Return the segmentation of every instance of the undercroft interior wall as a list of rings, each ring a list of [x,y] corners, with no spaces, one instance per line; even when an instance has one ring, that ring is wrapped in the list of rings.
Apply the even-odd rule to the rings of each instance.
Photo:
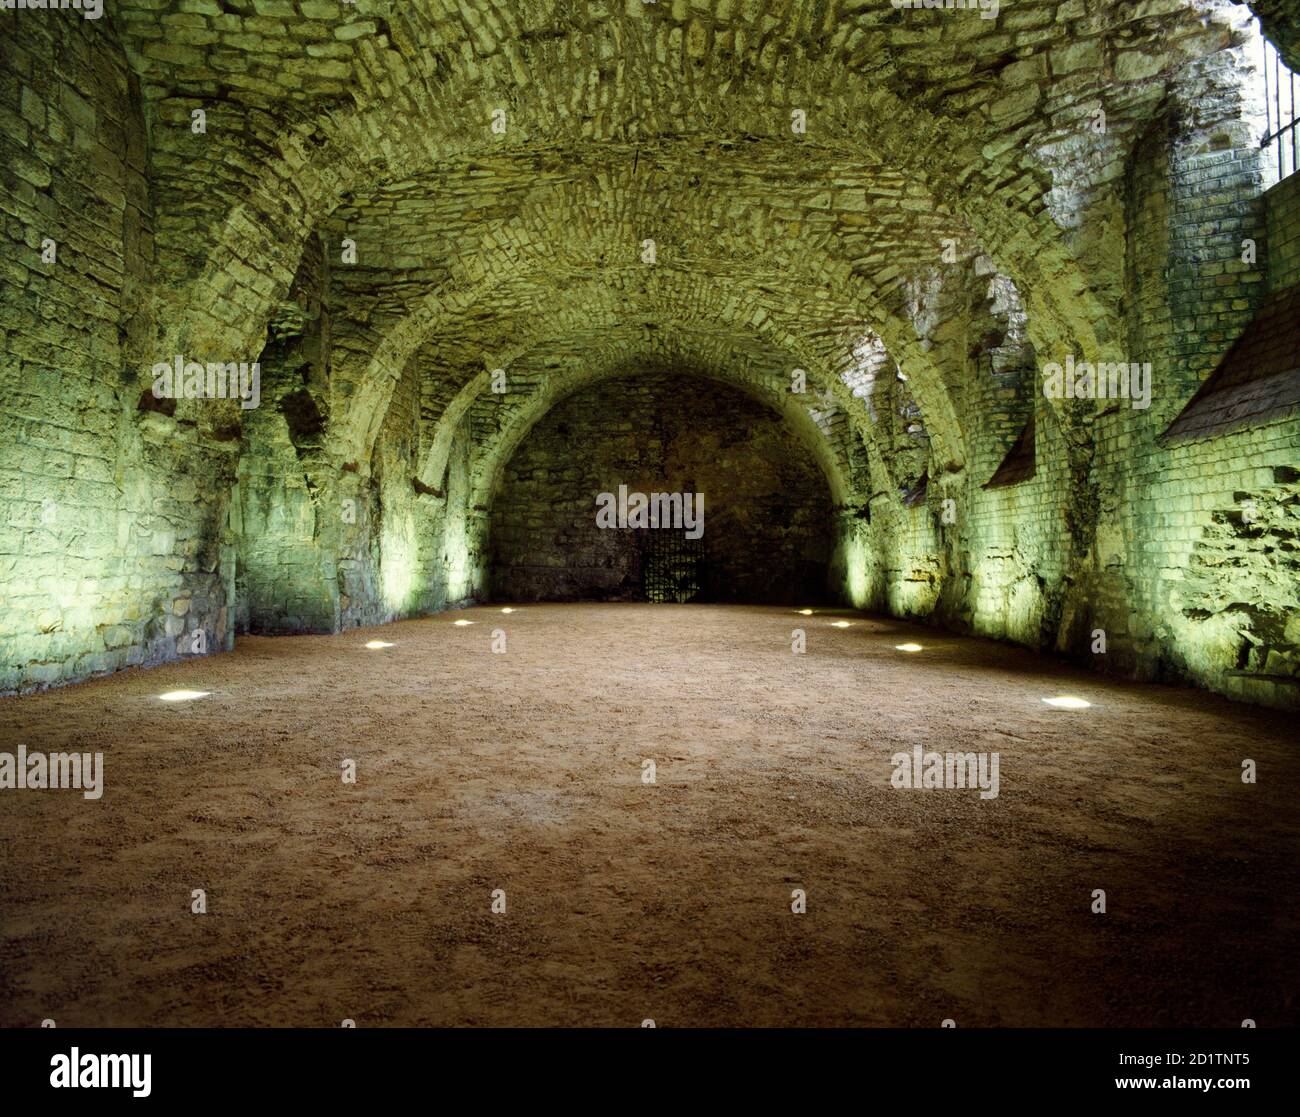
[[[1247,325],[1270,285],[1287,286],[1285,253],[1274,254],[1267,213],[1295,191],[1295,178],[1264,195],[1261,153],[1241,127],[1240,91],[1224,82],[1222,73],[1200,67],[1182,83],[1170,114],[1131,156],[1128,180],[1128,332],[1133,360],[1153,362],[1152,403],[1147,411],[1111,406],[1094,423],[1094,471],[1099,513],[1087,580],[1076,603],[1074,649],[1086,655],[1096,630],[1106,633],[1106,654],[1093,657],[1112,670],[1142,678],[1193,681],[1235,697],[1282,706],[1295,704],[1300,661],[1295,615],[1300,602],[1300,567],[1297,563],[1299,432],[1295,420],[1231,429],[1202,440],[1162,446],[1159,436],[1190,400]],[[1256,260],[1248,261],[1247,245],[1256,246]],[[1282,241],[1284,229],[1274,221],[1273,233]]]
[[[470,512],[468,438],[458,436],[449,460],[446,494],[421,493],[413,483],[425,445],[420,422],[420,383],[412,364],[395,387],[369,463],[342,462],[319,452],[319,446],[296,446],[290,428],[302,424],[285,416],[302,412],[304,384],[313,378],[263,356],[263,405],[248,413],[240,471],[239,592],[241,629],[255,633],[331,632],[434,612],[472,598],[483,582],[480,517]]]
[[[983,487],[1010,443],[994,426],[1000,413],[993,378],[976,361],[968,367],[977,424],[968,432],[969,469],[946,491],[931,485],[926,504],[901,508],[892,493],[877,496],[864,549],[874,561],[854,600],[871,607],[1067,654],[1102,670],[1141,678],[1195,683],[1241,699],[1285,707],[1295,706],[1300,675],[1300,564],[1297,560],[1300,519],[1300,427],[1295,420],[1233,430],[1196,442],[1163,446],[1158,440],[1249,322],[1265,290],[1295,284],[1300,179],[1292,177],[1261,196],[1261,156],[1240,125],[1239,91],[1210,70],[1197,104],[1173,104],[1132,155],[1126,179],[1126,240],[1112,245],[1114,258],[1126,260],[1127,361],[1152,362],[1152,403],[1147,410],[1112,401],[1092,420],[1092,464],[1085,476],[1074,475],[1051,401],[1035,399],[1035,474],[999,489]],[[1242,258],[1247,239],[1258,246],[1254,263]]]
[[[5,405],[0,411],[0,492],[8,515],[0,523],[0,692],[64,683],[132,665],[160,663],[199,645],[213,652],[232,647],[234,545],[227,517],[237,448],[231,440],[206,437],[197,424],[139,408],[141,367],[153,341],[147,307],[154,262],[152,205],[146,178],[147,142],[133,77],[106,21],[43,19],[8,21],[0,42],[0,375]]]
[[[327,632],[428,613],[493,593],[523,597],[575,593],[575,568],[528,507],[541,471],[587,485],[556,431],[565,424],[585,450],[603,438],[629,446],[654,423],[637,420],[615,432],[584,428],[584,414],[612,424],[618,400],[576,413],[578,395],[545,418],[508,469],[502,495],[491,508],[474,496],[492,458],[473,419],[457,427],[440,477],[421,483],[445,405],[412,359],[395,376],[377,436],[360,454],[336,436],[347,400],[336,384],[339,286],[312,240],[260,353],[226,355],[263,363],[263,402],[251,411],[183,399],[170,408],[145,402],[140,385],[188,309],[174,299],[173,262],[157,258],[146,131],[132,74],[108,22],[24,19],[0,43],[0,322],[5,406],[0,413],[0,490],[10,514],[0,526],[0,692],[23,690],[232,647],[236,632]],[[790,505],[749,526],[755,549],[795,575],[793,599],[812,592],[803,571],[829,564],[832,592],[857,605],[1069,654],[1123,675],[1191,682],[1251,701],[1295,706],[1300,675],[1299,426],[1294,418],[1166,446],[1159,439],[1251,319],[1264,293],[1300,280],[1300,175],[1260,196],[1262,168],[1234,90],[1210,64],[1193,68],[1128,158],[1116,212],[1089,250],[1114,270],[1097,283],[1120,291],[1121,315],[1107,325],[1129,361],[1153,364],[1151,407],[1104,406],[1089,420],[1087,464],[1070,444],[1071,405],[1045,399],[1035,380],[1040,365],[1067,355],[1033,351],[989,305],[969,306],[937,347],[962,418],[965,457],[955,472],[934,460],[917,403],[900,378],[850,417],[871,475],[832,509],[782,475]],[[737,431],[776,447],[777,434],[713,392],[699,417],[695,448],[739,453]],[[985,487],[1033,415],[1033,475],[1000,487]],[[777,597],[777,577],[759,564],[731,572]],[[651,380],[622,391],[659,413]],[[627,475],[601,474],[601,489],[639,480],[629,464]],[[518,558],[534,549],[550,556],[540,574]],[[978,289],[997,281],[989,270],[963,280]],[[1242,261],[1245,238],[1259,242],[1258,262]],[[646,488],[672,482],[643,473]]]

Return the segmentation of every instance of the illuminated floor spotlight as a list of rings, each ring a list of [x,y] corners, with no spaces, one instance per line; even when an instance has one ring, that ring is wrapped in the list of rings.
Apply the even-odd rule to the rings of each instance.
[[[837,621],[831,622],[833,627],[842,628],[850,627],[851,622],[843,620],[839,620]]]
[[[904,643],[894,646],[896,650],[908,653],[915,653],[923,650],[923,646],[916,643]]]
[[[196,700],[204,697],[209,696],[210,692],[197,691],[191,690],[177,690],[164,693],[158,696],[161,701],[168,702],[183,702]]]
[[[512,614],[515,610],[511,607],[503,607],[500,611],[504,614]]]
[[[373,640],[364,645],[368,649],[374,650],[392,647],[393,643],[380,640]]]
[[[1083,699],[1069,695],[1059,695],[1051,698],[1042,698],[1042,702],[1055,708],[1076,710],[1089,708],[1093,704]]]
[[[459,619],[454,621],[454,625],[459,627],[468,626],[474,624],[475,622],[463,619]]]
[[[814,614],[814,610],[805,608],[797,611],[800,615],[809,616]]]

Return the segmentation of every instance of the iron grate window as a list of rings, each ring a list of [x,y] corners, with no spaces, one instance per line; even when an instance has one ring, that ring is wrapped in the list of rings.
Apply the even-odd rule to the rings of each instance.
[[[646,529],[641,532],[641,566],[645,599],[651,602],[670,602],[683,603],[693,600],[703,588],[704,562],[703,538],[688,539],[684,530]]]
[[[1278,51],[1267,39],[1261,39],[1263,46],[1263,64],[1267,121],[1266,133],[1260,144],[1270,167],[1276,162],[1278,182],[1296,172],[1300,146],[1297,131],[1296,90],[1295,75],[1282,61]]]

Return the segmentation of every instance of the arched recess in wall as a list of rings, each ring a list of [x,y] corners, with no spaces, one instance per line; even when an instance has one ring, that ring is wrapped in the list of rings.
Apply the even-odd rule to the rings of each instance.
[[[605,381],[636,375],[640,370],[649,375],[687,375],[722,384],[741,392],[777,414],[799,440],[823,474],[831,497],[837,506],[857,494],[843,447],[833,445],[810,415],[807,405],[738,373],[730,362],[717,360],[682,347],[672,356],[650,346],[639,349],[626,349],[554,377],[514,405],[489,403],[490,396],[480,398],[478,406],[505,410],[508,416],[498,426],[495,438],[481,447],[472,494],[473,507],[485,508],[501,479],[501,469],[546,414],[572,395]]]
[[[685,362],[666,369],[634,357],[597,375],[576,378],[562,391],[547,392],[545,412],[533,419],[531,408],[521,408],[481,467],[489,594],[493,600],[620,600],[812,603],[842,599],[842,588],[829,583],[838,530],[835,491],[843,486],[833,457],[813,453],[819,442],[789,407],[782,415],[770,395],[736,380],[702,376]]]
[[[392,463],[383,482],[370,474],[373,451],[340,436],[337,427],[322,431],[317,406],[334,395],[334,385],[311,388],[313,355],[298,344],[296,358],[306,376],[289,376],[283,393],[277,391],[278,371],[268,366],[266,415],[256,414],[245,434],[282,447],[270,475],[280,480],[265,507],[250,503],[257,486],[248,478],[245,502],[261,556],[246,556],[245,575],[260,566],[270,612],[254,618],[253,629],[268,631],[370,622],[438,607],[467,595],[473,588],[473,523],[443,510],[408,518],[400,488],[380,521],[379,489],[391,494]],[[718,364],[750,351],[749,376],[764,375],[770,392],[810,430],[822,423],[841,460],[834,473],[850,479],[837,488],[837,498],[864,505],[870,487],[889,489],[885,463],[871,455],[872,430],[867,411],[851,380],[824,373],[815,340],[798,337],[799,317],[758,299],[757,294],[711,278],[692,280],[679,272],[660,272],[649,294],[589,280],[579,286],[529,290],[521,311],[501,316],[501,333],[516,339],[507,351],[496,351],[513,370],[515,355],[541,343],[550,330],[589,328],[581,349],[614,361],[642,342],[619,325],[621,314],[633,309],[637,327],[631,332],[692,333],[692,340],[671,350],[679,361],[714,352]],[[413,477],[421,507],[443,502],[446,463],[461,420],[487,388],[487,371],[461,373],[439,362],[429,381],[437,380],[440,411],[424,437],[425,450]],[[472,303],[441,315],[426,344],[437,346],[475,320]],[[447,539],[443,557],[456,569],[444,578],[437,570],[425,544],[429,518]],[[376,434],[387,419],[397,378],[387,385],[382,414],[353,413]],[[791,371],[803,367],[807,373],[807,390],[800,398],[791,395]],[[379,582],[385,607],[357,612],[353,604],[373,596]],[[307,312],[313,311],[310,290],[294,294]],[[306,590],[297,600],[284,601],[286,585]],[[849,324],[857,320],[850,307],[839,310]],[[253,596],[252,577],[246,578],[243,599]],[[865,327],[851,324],[848,336],[861,337]],[[503,287],[507,305],[515,305],[514,290]],[[411,341],[416,356],[406,362],[419,364],[419,343]],[[351,509],[353,518],[339,523],[343,508]],[[422,592],[444,579],[447,588]]]
[[[828,473],[837,502],[854,498],[866,482],[851,454],[848,422],[834,427],[821,421],[829,386],[814,372],[808,372],[806,391],[791,391],[791,372],[800,368],[798,358],[761,331],[711,320],[645,321],[610,307],[607,313],[594,310],[565,322],[548,314],[531,323],[519,322],[521,337],[499,370],[504,392],[492,391],[492,374],[482,371],[468,380],[437,419],[419,473],[423,487],[441,488],[446,466],[448,441],[485,398],[499,405],[500,414],[522,415],[527,423],[535,422],[562,392],[579,389],[589,378],[624,373],[633,360],[702,370],[704,374],[742,386],[783,413],[804,435]],[[497,421],[502,437],[509,437],[513,423]],[[853,425],[865,423],[865,416],[857,416]]]
[[[438,307],[436,318],[418,320],[423,335],[403,337],[400,350],[386,343],[373,363],[375,387],[385,399],[397,381],[391,375],[396,352],[412,353],[408,361],[427,361],[439,383],[435,414],[429,417],[416,486],[425,505],[439,505],[449,499],[445,474],[453,443],[478,399],[490,393],[488,364],[497,365],[514,390],[519,359],[534,348],[563,347],[570,334],[584,334],[579,348],[587,358],[618,362],[638,348],[642,355],[700,362],[704,355],[718,351],[713,361],[726,375],[733,352],[761,344],[767,387],[782,407],[799,404],[795,422],[825,428],[820,437],[837,445],[847,483],[840,499],[847,513],[865,519],[873,495],[897,503],[897,488],[884,455],[875,451],[875,419],[870,408],[871,379],[885,370],[892,380],[898,364],[855,306],[819,297],[815,313],[781,305],[765,291],[762,277],[691,276],[672,268],[614,270],[571,284],[545,284],[545,270],[531,269],[474,292],[472,301],[452,290]],[[474,577],[473,508],[466,518],[440,512],[449,535],[444,556],[457,573],[451,580],[466,592]],[[854,584],[853,600],[862,605],[879,597],[871,587],[877,566],[857,523],[850,525],[858,536],[838,558],[843,580]],[[357,428],[378,429],[372,410],[357,406],[366,393],[350,392],[350,410],[358,419],[353,436],[368,440]],[[807,393],[798,402],[790,395],[791,371],[802,368],[807,373]],[[484,311],[496,315],[496,330],[485,344],[479,334]],[[688,333],[690,342],[669,351],[651,341]],[[935,371],[928,378],[934,391],[947,392]],[[427,560],[421,562],[425,582],[436,576]],[[395,549],[408,551],[411,528]],[[835,325],[830,334],[820,325],[829,318]],[[919,346],[915,360],[930,362]],[[485,497],[465,498],[481,507]]]
[[[805,399],[789,392],[789,358],[752,331],[721,336],[699,328],[647,329],[639,323],[621,328],[603,327],[537,340],[510,365],[512,392],[497,395],[475,381],[463,395],[464,405],[440,416],[422,466],[423,477],[439,479],[438,486],[415,481],[431,532],[420,546],[438,553],[424,556],[419,566],[428,571],[443,559],[468,582],[475,579],[469,568],[482,558],[491,498],[506,463],[539,420],[560,401],[600,381],[637,374],[684,374],[718,381],[739,390],[779,416],[823,474],[828,494],[831,533],[839,540],[845,510],[863,502],[869,478],[863,475],[861,454],[852,454],[851,433],[845,426],[829,432],[820,425]],[[447,465],[453,440],[461,449],[459,473],[448,474]]]
[[[544,311],[511,322],[520,340],[495,356],[502,362],[493,370],[466,369],[453,384],[443,383],[428,420],[429,433],[418,476],[421,487],[442,490],[451,442],[465,417],[482,397],[494,395],[491,384],[498,379],[511,400],[530,400],[537,386],[536,375],[522,376],[519,370],[546,353],[559,353],[554,359],[601,367],[624,360],[629,352],[640,351],[643,358],[724,367],[798,414],[795,421],[823,428],[821,437],[841,460],[839,471],[846,477],[845,501],[866,488],[871,433],[865,413],[846,414],[831,391],[828,378],[818,374],[816,364],[777,344],[769,333],[700,314],[674,321],[658,319],[652,309],[583,299],[581,309],[544,307]],[[413,359],[420,365],[435,358],[421,352]],[[793,391],[796,379],[807,381],[802,392]]]

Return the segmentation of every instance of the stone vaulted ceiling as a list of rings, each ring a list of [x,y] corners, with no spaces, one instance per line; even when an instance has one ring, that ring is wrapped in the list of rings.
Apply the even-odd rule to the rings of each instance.
[[[1025,0],[1003,3],[996,20],[971,12],[897,10],[886,0],[617,0],[608,4],[581,0],[357,0],[121,0],[113,15],[143,96],[158,246],[169,294],[148,310],[162,351],[256,359],[272,323],[300,318],[312,293],[294,281],[311,244],[325,256],[334,348],[328,379],[312,384],[341,459],[365,461],[402,371],[418,361],[429,429],[469,414],[491,368],[578,362],[586,371],[541,379],[529,422],[561,391],[639,360],[712,370],[739,353],[756,392],[774,394],[797,366],[853,419],[862,416],[863,345],[880,347],[905,371],[940,470],[964,466],[962,402],[940,362],[945,305],[973,298],[963,287],[994,267],[1023,298],[1028,342],[1042,349],[1072,344],[1104,353],[1118,295],[1104,261],[1120,203],[1115,195],[1128,151],[1182,66],[1235,41],[1230,6],[1215,0]],[[833,432],[827,460],[850,461],[853,441]],[[344,240],[356,243],[356,264],[339,263]]]

